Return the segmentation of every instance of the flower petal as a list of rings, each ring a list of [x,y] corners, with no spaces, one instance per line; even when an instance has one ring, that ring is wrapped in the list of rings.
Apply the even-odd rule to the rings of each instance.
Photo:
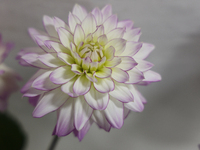
[[[111,77],[115,80],[120,83],[123,83],[129,80],[129,76],[127,72],[122,70],[122,69],[115,67],[116,68],[112,68],[112,73]]]
[[[82,96],[78,96],[80,97],[74,98],[74,124],[77,130],[80,131],[84,126],[91,116],[93,111],[93,109],[88,105],[84,99],[84,97]]]
[[[96,21],[94,17],[90,12],[83,21],[81,25],[86,36],[91,33],[93,33],[96,29]]]
[[[53,71],[50,75],[50,80],[55,84],[63,84],[69,81],[77,75],[75,73],[71,71],[71,67],[67,65],[68,66],[60,67],[58,68]]]
[[[108,59],[108,61],[113,59],[114,58],[115,50],[113,46],[111,46],[106,49],[105,50],[104,54],[106,58],[107,61]]]
[[[140,82],[141,81],[144,79],[144,76],[142,72],[140,71],[135,67],[136,68],[134,68],[131,70],[127,71],[127,72],[129,75],[129,80],[125,83],[131,83],[131,84]]]
[[[142,43],[132,41],[128,41],[127,43],[126,41],[126,46],[124,51],[119,55],[122,56],[132,56],[136,54],[140,49],[141,51]]]
[[[55,134],[59,136],[65,136],[72,132],[74,128],[74,120],[73,113],[74,115],[73,104],[73,100],[74,99],[70,98],[64,103],[64,105],[58,109],[58,115],[57,115],[58,117],[56,126],[55,130]]]
[[[117,24],[117,21],[118,19],[116,15],[112,15],[108,18],[107,18],[103,24],[104,26],[104,32],[107,33],[116,28]]]
[[[99,127],[100,128],[104,129],[105,131],[109,132],[111,128],[111,126],[106,119],[104,114],[103,111],[95,110],[93,112],[92,118],[91,116],[92,119]]]
[[[77,24],[80,24],[81,22],[78,17],[70,12],[68,18],[68,23],[72,33],[74,33],[75,28]]]
[[[39,55],[38,58],[42,63],[49,67],[56,68],[60,66],[67,65],[59,59],[57,57],[57,53],[50,53],[52,54],[48,53],[47,54]]]
[[[160,74],[159,74],[156,72],[149,70],[145,72],[144,73],[144,80],[138,84],[143,85],[147,85],[153,82],[157,82],[161,81],[161,77]]]
[[[130,102],[134,101],[134,97],[129,88],[126,84],[115,83],[115,89],[109,93],[111,96],[124,103]]]
[[[60,43],[52,41],[46,41],[46,44],[50,46],[48,47],[52,47],[54,51],[58,53],[59,52],[63,52],[69,54],[71,53],[70,50],[65,47]]]
[[[103,16],[103,21],[104,21],[109,17],[112,15],[112,6],[111,5],[107,5],[103,8],[102,9],[101,11]]]
[[[56,110],[67,100],[69,96],[66,94],[62,92],[60,88],[58,88],[56,89],[45,93],[44,95],[39,101],[33,112],[33,117],[41,117],[51,112]]]
[[[85,8],[77,4],[76,3],[73,9],[72,13],[78,17],[81,21],[87,16],[87,12]]]
[[[75,73],[80,75],[83,74],[82,68],[78,65],[76,64],[72,64],[71,66],[71,70]]]
[[[61,60],[67,64],[70,65],[75,64],[74,58],[69,55],[65,53],[60,52],[59,51],[58,56],[60,59]]]
[[[115,49],[115,55],[117,56],[121,54],[125,49],[126,45],[126,40],[119,38],[115,38],[117,39],[114,39],[110,41],[105,45],[105,49],[106,49],[111,46],[113,46]]]
[[[131,30],[130,30],[127,32],[125,32],[123,38],[128,41],[133,41],[138,42],[141,35],[141,29],[139,28],[135,28]]]
[[[59,38],[61,42],[65,47],[69,49],[70,48],[70,44],[73,40],[73,36],[69,31],[64,28],[58,28],[57,32],[58,31]]]
[[[83,75],[79,77],[78,78],[75,82],[73,86],[73,90],[75,94],[79,95],[83,95],[87,93],[90,89],[91,85],[91,81],[87,79],[88,78],[84,75]]]
[[[105,62],[105,67],[112,68],[120,64],[121,62],[121,58],[119,57],[114,57],[112,60],[108,61]]]
[[[93,34],[93,41],[96,42],[97,42],[98,37],[104,34],[104,29],[103,25],[102,25],[97,28],[97,29]]]
[[[117,67],[125,71],[126,71],[133,69],[136,65],[137,67],[138,62],[137,64],[137,60],[136,62],[132,57],[127,56],[125,57],[119,57],[121,58],[121,62]]]
[[[80,43],[84,41],[85,37],[85,34],[82,27],[80,26],[82,25],[77,24],[74,32],[74,44],[75,42],[76,46],[79,46]]]
[[[107,107],[109,99],[109,94],[107,93],[101,93],[96,90],[92,84],[90,91],[84,95],[84,97],[86,101],[90,106],[91,107],[94,109],[99,110],[103,110]]]
[[[103,16],[99,8],[95,7],[97,8],[95,8],[92,10],[92,14],[93,14],[96,20],[97,24],[97,25],[101,25],[103,22]]]
[[[54,26],[57,32],[57,29],[61,27],[69,31],[70,31],[70,29],[68,25],[65,23],[67,22],[65,22],[59,18],[58,17],[54,17]]]
[[[106,93],[111,91],[114,90],[115,86],[115,85],[112,79],[110,78],[105,78],[103,79],[97,78],[97,82],[93,83],[96,90],[102,93]]]
[[[43,18],[43,23],[45,28],[47,32],[50,36],[58,38],[58,35],[55,29],[54,25],[54,21],[51,17],[44,15]]]
[[[106,35],[104,34],[100,36],[99,36],[97,40],[99,44],[103,46],[107,44],[108,40]]]
[[[117,25],[117,27],[121,27],[124,28],[125,26],[126,30],[127,31],[128,31],[132,28],[134,23],[133,22],[132,20],[122,20],[124,21],[119,21]]]
[[[110,97],[109,103],[107,107],[104,111],[107,121],[112,125],[112,127],[119,129],[123,126],[124,121],[123,116],[124,118],[123,111],[123,103],[119,102],[119,101],[112,97]]]
[[[138,63],[137,68],[138,69],[143,72],[150,70],[154,65],[151,63],[147,61],[140,59],[135,59],[137,63]]]
[[[50,69],[50,71],[46,71],[46,72],[39,76],[33,81],[32,86],[34,88],[40,90],[48,91],[52,89],[54,89],[58,87],[59,86],[53,83],[52,82],[49,77],[52,72]]]
[[[125,28],[116,28],[112,30],[107,34],[107,37],[109,41],[115,38],[122,38],[124,34],[125,30]]]
[[[62,91],[67,94],[71,97],[77,97],[78,95],[74,93],[73,88],[74,83],[77,79],[77,76],[73,78],[68,82],[62,85],[61,88]]]
[[[135,56],[134,54],[134,58],[141,59],[146,59],[150,53],[154,50],[155,46],[151,44],[147,43],[143,43],[141,48]]]
[[[99,69],[96,73],[95,71],[95,76],[99,78],[107,78],[108,77],[112,74],[112,70],[109,68],[104,67],[104,68]]]

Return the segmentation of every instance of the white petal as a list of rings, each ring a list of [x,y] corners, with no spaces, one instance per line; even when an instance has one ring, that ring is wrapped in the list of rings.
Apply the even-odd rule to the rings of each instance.
[[[97,25],[99,25],[103,23],[103,16],[99,8],[94,8],[92,11],[92,13],[94,16],[97,22]]]
[[[83,29],[86,36],[90,33],[93,33],[96,29],[96,21],[94,17],[90,12],[85,19],[83,21],[81,25]]]
[[[108,77],[112,74],[112,70],[109,68],[104,67],[104,68],[99,69],[96,73],[95,71],[95,76],[99,78],[107,78]]]
[[[111,127],[111,126],[106,119],[104,113],[103,112],[98,110],[95,110],[93,111],[92,120],[97,123],[98,126],[108,132],[110,131]]]
[[[104,24],[103,22],[104,28],[104,32],[107,33],[116,28],[117,24],[117,16],[115,15],[113,15],[111,16],[105,20]]]
[[[161,81],[161,77],[160,74],[159,74],[156,72],[149,70],[145,72],[144,73],[144,80],[141,82],[149,82],[149,83],[153,82],[157,82]]]
[[[74,123],[77,130],[81,130],[84,126],[87,121],[88,121],[92,114],[93,110],[86,102],[87,101],[85,101],[83,96],[78,96],[80,97],[74,98]]]
[[[74,113],[73,104],[73,100],[74,99],[70,98],[64,103],[64,105],[58,109],[58,115],[57,115],[58,117],[55,131],[56,135],[61,136],[65,136],[72,132],[74,128],[74,122],[73,111]]]
[[[129,74],[129,80],[125,83],[131,83],[131,84],[140,82],[141,81],[144,79],[144,76],[142,72],[140,71],[135,67],[136,68],[134,68],[131,70],[126,72]]]
[[[146,43],[144,43],[143,42],[142,47],[138,52],[135,56],[134,54],[134,58],[140,59],[144,59],[148,57],[148,55],[152,52],[155,47],[154,45]]]
[[[73,40],[73,35],[67,30],[63,28],[58,28],[58,32],[59,38],[61,42],[66,48],[70,48],[70,44]]]
[[[119,129],[123,126],[124,121],[123,116],[124,118],[123,113],[123,103],[120,102],[114,98],[111,97],[109,101],[109,103],[107,107],[104,111],[106,117],[108,121],[112,126],[113,127]]]
[[[113,59],[114,58],[115,50],[113,46],[111,46],[106,49],[105,50],[104,54],[106,58],[107,61],[108,59],[108,61]]]
[[[75,82],[73,88],[74,93],[78,95],[83,95],[87,93],[90,89],[91,83],[92,82],[88,80],[85,75],[83,75],[79,77]]]
[[[73,9],[72,13],[78,17],[81,21],[87,16],[87,12],[85,8],[77,4],[76,3]]]
[[[121,56],[132,56],[136,54],[141,48],[142,47],[142,43],[132,41],[128,41],[127,43],[126,41],[126,46],[124,51],[119,55]]]
[[[85,37],[85,34],[81,26],[82,25],[77,24],[77,25],[74,32],[74,44],[75,42],[76,46],[79,46],[80,43],[84,41]]]
[[[124,103],[130,102],[134,100],[134,96],[133,95],[126,84],[115,83],[115,89],[109,93],[111,96]]]
[[[141,35],[141,29],[139,28],[135,28],[127,32],[125,32],[123,38],[128,41],[133,41],[138,42]]]
[[[75,82],[77,79],[77,77],[75,77],[68,82],[61,86],[61,90],[65,93],[67,94],[71,97],[77,97],[78,95],[74,93],[73,88],[73,86]]]
[[[33,112],[33,116],[36,117],[41,117],[51,112],[56,110],[67,100],[69,96],[66,94],[62,92],[60,88],[58,88],[56,89],[45,93],[44,95],[40,100],[35,108]]]
[[[109,17],[112,15],[112,6],[111,5],[107,5],[103,8],[102,9],[101,11],[103,16],[103,21],[104,21]]]
[[[112,60],[108,61],[106,61],[105,66],[105,67],[112,68],[120,64],[121,62],[121,58],[119,57],[114,57]]]
[[[125,30],[125,28],[116,28],[112,30],[107,34],[107,37],[109,41],[115,38],[122,38],[124,34]]]
[[[98,37],[104,34],[104,28],[102,24],[101,27],[100,25],[94,33],[93,36],[93,41],[96,42],[97,42]]]
[[[99,36],[97,40],[99,44],[103,46],[107,44],[108,40],[106,35],[104,34],[100,36]]]
[[[57,29],[61,27],[69,31],[70,31],[70,29],[68,25],[65,23],[67,22],[65,22],[59,18],[58,17],[54,17],[54,25],[57,32]]]
[[[53,71],[47,71],[41,75],[34,80],[32,84],[32,87],[36,89],[41,90],[47,91],[55,88],[59,86],[55,84],[50,80],[50,79],[49,77],[52,72]]]
[[[106,93],[111,91],[114,90],[115,86],[113,80],[110,78],[105,78],[103,79],[97,78],[97,82],[94,83],[95,90],[96,88],[99,92],[104,93]]]
[[[121,62],[117,67],[125,71],[131,70],[132,69],[138,64],[137,61],[136,61],[131,57],[128,56],[124,57],[119,57],[121,58]]]
[[[74,33],[75,28],[77,24],[80,24],[81,22],[78,17],[70,12],[68,18],[68,23],[72,33]]]
[[[109,99],[109,94],[107,93],[101,93],[96,90],[92,84],[90,91],[84,95],[84,97],[87,102],[90,106],[91,107],[94,109],[99,110],[103,110],[107,107]]]
[[[133,27],[133,21],[131,20],[122,20],[124,21],[119,21],[117,25],[117,27],[121,27],[124,28],[125,27],[127,32],[128,31]]]
[[[122,69],[115,67],[116,68],[112,68],[112,73],[111,77],[115,80],[120,83],[123,83],[129,80],[129,76],[127,72],[122,70]]]
[[[154,65],[151,63],[147,61],[140,59],[135,59],[137,63],[138,63],[137,68],[138,69],[143,72],[146,71],[150,70]]]
[[[67,66],[60,67],[54,70],[50,75],[50,80],[55,84],[63,84],[69,81],[77,75],[75,73],[71,71],[71,67],[67,65]]]
[[[58,55],[59,58],[64,62],[69,65],[75,64],[75,62],[74,58],[69,55],[65,53],[59,52]]]
[[[50,17],[45,15],[43,18],[43,23],[46,30],[49,35],[54,37],[58,38],[58,35],[55,29],[54,24],[54,20]]]
[[[46,42],[49,46],[53,48],[55,52],[63,52],[69,54],[71,53],[70,50],[65,47],[60,43],[51,41],[47,41],[49,42]]]
[[[50,53],[52,54],[48,53],[47,54],[39,55],[38,58],[41,62],[47,66],[54,68],[65,65],[64,61],[63,63],[59,58],[58,60],[57,53]]]

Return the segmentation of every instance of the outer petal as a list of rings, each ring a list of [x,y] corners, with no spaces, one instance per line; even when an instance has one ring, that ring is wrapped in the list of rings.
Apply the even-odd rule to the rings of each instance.
[[[107,37],[109,41],[115,38],[122,38],[124,34],[125,30],[125,28],[116,28],[112,30],[107,34]]]
[[[99,8],[94,8],[92,11],[92,13],[94,16],[97,22],[97,25],[101,25],[103,22],[103,16]]]
[[[61,43],[52,41],[46,41],[46,43],[49,47],[53,48],[54,52],[58,52],[56,53],[63,52],[69,54],[71,54],[70,50],[63,46]]]
[[[147,85],[153,82],[157,82],[161,81],[161,77],[160,74],[157,73],[153,71],[149,70],[145,72],[144,73],[144,80],[141,82],[138,83],[141,85]]]
[[[105,20],[104,24],[103,22],[104,28],[104,32],[107,33],[112,30],[116,28],[117,24],[117,21],[118,19],[116,15],[113,15],[111,16]]]
[[[129,80],[129,76],[127,72],[122,70],[122,69],[115,67],[116,68],[112,68],[112,73],[111,77],[115,80],[120,83],[123,83]]]
[[[65,22],[59,18],[58,17],[54,17],[54,26],[57,32],[57,29],[62,27],[63,28],[64,28],[69,31],[70,31],[70,30],[69,26],[65,23],[67,22]]]
[[[50,75],[50,79],[53,83],[58,84],[63,84],[69,81],[77,75],[75,73],[71,71],[71,67],[67,65],[68,66],[60,67],[58,68],[53,71]]]
[[[110,78],[105,78],[103,79],[97,78],[97,82],[94,83],[94,86],[96,90],[102,93],[106,93],[111,91],[114,90],[115,86],[115,85],[112,79]]]
[[[56,110],[57,109],[67,100],[69,96],[66,94],[62,92],[60,88],[57,88],[57,89],[50,91],[44,94],[44,95],[40,100],[35,108],[33,112],[33,116],[36,117],[41,117],[51,112]]]
[[[115,83],[115,89],[109,93],[111,96],[124,103],[125,103],[129,102],[134,101],[134,97],[129,88],[126,84]]]
[[[124,34],[123,38],[127,40],[128,41],[133,41],[138,42],[141,35],[141,29],[139,28],[135,28],[125,33]]]
[[[142,47],[142,43],[132,41],[128,41],[127,43],[126,41],[126,47],[124,51],[119,55],[121,56],[132,56],[136,54],[141,48]]]
[[[123,116],[124,118],[123,111],[123,103],[119,102],[119,101],[112,97],[110,97],[109,103],[107,107],[104,111],[106,117],[108,122],[112,125],[112,127],[119,129],[123,126],[124,121]]]
[[[87,12],[85,8],[77,4],[76,3],[73,9],[72,13],[78,17],[81,21],[87,16]]]
[[[91,83],[91,81],[87,79],[88,78],[84,75],[83,75],[79,77],[78,78],[75,82],[73,86],[73,90],[75,94],[79,95],[83,95],[87,93],[90,89]]]
[[[90,33],[93,33],[96,29],[96,21],[94,17],[90,12],[85,19],[83,21],[81,25],[83,29],[86,36]]]
[[[138,63],[137,68],[138,69],[143,72],[146,71],[150,70],[154,65],[151,63],[147,61],[140,59],[135,59],[137,63]]]
[[[128,31],[132,28],[134,23],[133,22],[132,20],[122,20],[124,21],[119,21],[117,25],[117,27],[121,27],[124,28],[125,26],[126,30],[127,31]]]
[[[134,54],[134,58],[141,59],[146,59],[151,52],[152,52],[155,47],[154,45],[146,43],[144,43],[143,42],[142,47],[138,52],[135,56]]]
[[[74,30],[77,24],[80,24],[81,22],[77,16],[72,14],[70,11],[68,18],[68,22],[71,32],[74,33]]]
[[[54,37],[58,38],[58,35],[55,29],[54,24],[54,20],[50,17],[45,15],[43,18],[43,23],[46,30],[49,35]]]
[[[64,105],[58,109],[58,115],[57,124],[55,130],[55,134],[59,136],[65,136],[72,132],[74,128],[74,116],[73,118],[74,111],[73,106],[74,108],[73,104],[73,100],[74,99],[70,98],[64,103]]]
[[[107,107],[109,99],[109,94],[107,93],[101,93],[96,90],[92,84],[90,91],[84,95],[84,97],[87,102],[90,106],[91,107],[94,109],[100,110],[104,110]]]
[[[106,119],[104,114],[103,111],[95,110],[93,112],[92,119],[98,126],[108,132],[110,131],[111,127],[111,126]]]
[[[127,56],[125,57],[119,57],[121,58],[121,62],[117,67],[125,71],[131,70],[132,69],[137,65],[138,65],[137,61],[136,61],[131,57]]]
[[[104,21],[109,17],[112,15],[112,6],[111,5],[107,5],[103,8],[102,9],[101,11],[103,16],[103,21]]]
[[[140,112],[142,112],[144,108],[144,106],[140,98],[139,92],[135,89],[133,85],[130,85],[128,86],[131,92],[134,96],[134,102],[125,103],[124,106],[129,109],[133,111]]]
[[[141,81],[144,79],[144,76],[142,72],[140,72],[136,67],[131,70],[126,72],[129,74],[129,80],[125,83],[131,83],[131,84],[140,82]]]
[[[70,48],[70,44],[73,40],[73,36],[69,31],[64,28],[58,28],[58,32],[59,38],[61,42],[66,48]]]
[[[84,97],[82,96],[78,96],[80,97],[74,98],[74,122],[75,126],[78,131],[82,129],[91,116],[93,111],[93,109],[88,105],[84,99]]]
[[[49,77],[52,72],[53,71],[47,71],[41,75],[34,80],[32,84],[32,87],[36,89],[41,90],[47,91],[53,89],[54,89],[59,86],[51,82],[51,79],[50,81]]]

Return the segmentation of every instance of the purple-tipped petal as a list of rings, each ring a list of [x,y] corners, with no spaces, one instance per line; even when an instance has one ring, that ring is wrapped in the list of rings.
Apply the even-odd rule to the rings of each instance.
[[[76,64],[75,63],[75,61],[73,57],[65,53],[59,52],[57,56],[59,56],[57,57],[61,59],[59,60],[61,60],[68,65]]]
[[[67,94],[71,97],[77,97],[78,95],[74,93],[73,88],[73,86],[76,80],[77,80],[77,76],[75,77],[68,82],[62,85],[61,88],[62,91]]]
[[[137,67],[137,69],[143,72],[150,70],[154,65],[151,63],[147,61],[140,59],[135,59],[138,64]]]
[[[97,25],[101,25],[103,22],[103,16],[99,8],[95,7],[97,8],[95,8],[92,10],[92,14],[93,14],[96,20],[97,24]]]
[[[37,104],[39,100],[40,96],[39,95],[34,97],[29,97],[29,103],[35,107]]]
[[[109,17],[112,15],[112,6],[111,5],[107,5],[103,8],[102,9],[101,11],[103,16],[103,21],[104,21]]]
[[[69,49],[70,48],[70,44],[73,40],[73,36],[67,29],[63,28],[58,28],[57,32],[58,30],[58,35],[61,42],[65,47]]]
[[[84,95],[84,97],[86,101],[90,106],[91,107],[94,109],[99,110],[103,110],[107,107],[109,99],[109,94],[107,93],[101,93],[96,90],[92,84],[90,91]]]
[[[141,59],[146,59],[150,53],[154,50],[155,46],[151,44],[147,43],[143,43],[141,48],[135,56],[134,54],[134,58]]]
[[[111,96],[124,103],[126,103],[134,101],[134,96],[131,92],[129,88],[126,84],[115,83],[115,89],[109,93]]]
[[[105,22],[103,24],[104,28],[104,32],[107,33],[116,28],[118,19],[116,15],[113,15],[111,16],[105,20]]]
[[[128,41],[127,43],[126,41],[126,46],[124,51],[119,55],[121,56],[135,56],[136,53],[141,49],[142,45],[142,43],[132,41]]]
[[[65,23],[67,22],[65,22],[59,18],[58,17],[54,17],[54,26],[57,32],[57,29],[62,27],[63,28],[64,28],[69,31],[70,31],[70,30],[69,26]]]
[[[127,32],[128,30],[129,32],[130,28],[131,30],[134,24],[132,20],[125,20],[123,21],[119,21],[117,25],[117,27],[125,28]]]
[[[117,67],[125,71],[131,70],[132,69],[139,64],[138,63],[138,62],[133,59],[134,58],[127,56],[123,56],[125,57],[119,57],[121,58],[121,62]]]
[[[122,70],[122,69],[115,67],[116,68],[112,68],[112,73],[111,77],[115,80],[120,83],[123,83],[129,80],[129,76],[127,72]]]
[[[156,72],[149,70],[145,72],[144,73],[144,80],[138,83],[138,84],[143,85],[147,85],[154,82],[158,82],[161,81],[162,77],[160,76],[161,75]]]
[[[74,120],[73,113],[74,115],[73,103],[74,99],[73,98],[69,98],[58,110],[58,116],[57,123],[55,128],[55,132],[54,134],[58,136],[65,136],[72,132],[74,128]]]
[[[92,114],[93,110],[86,102],[87,101],[85,101],[83,96],[78,96],[80,97],[74,98],[74,124],[77,130],[79,131],[83,128],[86,123],[90,118]]]
[[[133,41],[138,42],[141,35],[141,29],[139,28],[135,28],[133,29],[132,29],[127,32],[125,32],[123,38],[128,41]]]
[[[129,80],[125,83],[132,84],[137,83],[143,80],[144,78],[144,76],[142,72],[140,71],[135,67],[136,68],[134,68],[131,70],[127,71],[127,72],[129,75]]]
[[[73,34],[76,26],[76,25],[81,23],[80,19],[75,15],[70,12],[68,18],[68,23],[71,31]]]
[[[107,34],[107,37],[109,41],[116,38],[122,38],[124,34],[125,30],[125,28],[116,28],[112,30]]]
[[[78,78],[75,82],[73,86],[73,90],[75,94],[79,95],[83,95],[87,93],[90,89],[91,85],[91,81],[87,79],[85,75],[81,75],[83,76],[79,76]]]
[[[96,29],[96,21],[94,17],[90,12],[83,21],[81,25],[86,36],[90,33],[93,33]]]
[[[93,83],[96,90],[102,93],[106,93],[111,91],[114,90],[115,86],[114,82],[113,81],[111,78],[107,78],[101,79],[102,78],[97,78],[97,82]]]
[[[87,16],[87,12],[85,8],[77,4],[76,3],[73,9],[72,13],[78,17],[81,21]]]
[[[41,117],[51,112],[56,110],[67,100],[69,96],[66,94],[62,92],[60,88],[58,88],[56,89],[45,93],[43,97],[42,96],[38,103],[33,112],[33,116],[37,118],[37,117]]]
[[[55,29],[54,24],[54,19],[51,18],[51,17],[44,15],[43,19],[43,23],[45,28],[47,32],[50,36],[58,38],[58,35]]]
[[[123,126],[124,120],[123,107],[123,103],[119,102],[119,101],[112,97],[110,97],[109,103],[107,107],[104,112],[108,122],[112,125],[112,127],[119,129]]]

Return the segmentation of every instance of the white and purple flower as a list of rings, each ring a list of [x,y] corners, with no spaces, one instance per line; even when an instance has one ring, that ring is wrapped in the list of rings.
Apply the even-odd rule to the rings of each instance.
[[[17,81],[21,79],[20,78],[18,74],[16,73],[10,68],[3,63],[3,62],[8,55],[12,48],[13,48],[14,44],[12,43],[3,43],[1,33],[0,35],[0,111],[2,112],[6,110],[7,106],[7,101],[11,93],[15,92],[18,88]]]
[[[142,112],[146,101],[136,88],[136,85],[145,85],[162,80],[161,76],[157,73],[150,70],[153,64],[144,60],[155,47],[151,44],[138,42],[141,34],[140,28],[134,27],[131,20],[118,21],[117,16],[112,14],[112,9],[110,5],[105,6],[102,10],[95,8],[89,13],[81,6],[76,4],[73,9],[72,13],[70,12],[68,18],[68,24],[56,17],[44,16],[43,21],[46,32],[39,31],[33,28],[29,28],[29,34],[39,47],[25,48],[19,53],[18,57],[20,64],[27,66],[31,66],[39,68],[38,72],[28,81],[21,91],[35,107],[33,114],[34,117],[41,117],[53,111],[57,111],[57,123],[53,134],[60,136],[65,136],[72,132],[81,140],[88,131],[93,121],[101,128],[109,132],[111,128],[121,128],[130,110],[138,112]]]

